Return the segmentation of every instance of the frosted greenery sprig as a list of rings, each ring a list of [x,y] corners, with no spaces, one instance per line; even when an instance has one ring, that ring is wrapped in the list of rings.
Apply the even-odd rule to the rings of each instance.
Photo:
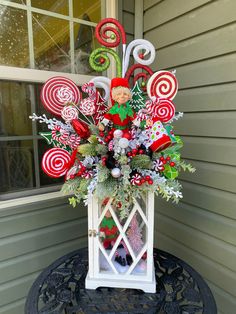
[[[74,133],[74,130],[70,124],[66,124],[56,119],[57,118],[48,119],[46,115],[44,114],[41,116],[39,116],[34,113],[33,114],[33,115],[28,117],[34,121],[38,121],[40,123],[46,123],[48,128],[48,129],[52,130],[56,127],[54,126],[60,126],[62,129],[70,131]]]
[[[180,161],[178,164],[179,168],[180,167],[185,171],[189,171],[190,173],[194,173],[196,170],[196,168],[191,165],[192,164],[187,163],[184,161]]]

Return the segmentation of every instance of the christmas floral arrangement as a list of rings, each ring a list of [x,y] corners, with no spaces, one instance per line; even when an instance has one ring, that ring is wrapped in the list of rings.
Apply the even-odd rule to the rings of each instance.
[[[66,178],[61,191],[67,194],[74,194],[68,199],[74,207],[82,200],[86,203],[89,197],[95,195],[102,202],[108,197],[112,197],[119,210],[121,218],[128,215],[129,206],[134,198],[145,192],[151,191],[161,196],[167,200],[171,199],[175,202],[182,198],[181,186],[177,179],[180,169],[194,171],[193,167],[181,160],[179,151],[183,144],[181,138],[173,133],[172,122],[182,117],[183,113],[176,113],[173,100],[177,92],[178,86],[174,72],[166,71],[153,72],[149,66],[155,58],[155,47],[146,40],[140,39],[134,40],[127,47],[124,29],[116,19],[104,19],[96,26],[96,35],[97,39],[103,47],[94,50],[90,57],[90,66],[97,71],[105,71],[110,65],[110,56],[114,58],[116,63],[117,75],[111,80],[104,76],[94,78],[80,88],[88,96],[82,99],[82,93],[74,82],[64,77],[55,77],[48,80],[44,85],[41,92],[41,99],[43,106],[57,118],[49,119],[45,115],[41,116],[33,114],[31,118],[47,125],[49,131],[41,134],[53,147],[46,151],[42,159],[42,168],[45,173],[53,178],[62,176]],[[123,55],[121,60],[113,48],[117,47],[122,41]],[[136,63],[129,68],[131,52]],[[133,80],[133,88],[129,88]]]

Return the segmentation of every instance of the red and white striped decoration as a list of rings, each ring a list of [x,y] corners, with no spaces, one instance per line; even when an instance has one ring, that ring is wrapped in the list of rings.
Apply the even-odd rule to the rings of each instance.
[[[157,119],[165,123],[169,121],[174,117],[175,113],[175,107],[172,101],[166,99],[162,99],[160,100],[155,102],[149,101],[146,102],[146,109],[147,113],[155,118],[159,118]]]
[[[73,81],[67,78],[59,76],[48,79],[41,90],[40,98],[46,110],[57,116],[61,116],[61,111],[65,104],[72,102],[76,104],[80,101],[81,97],[79,89]]]
[[[81,88],[83,92],[88,93],[91,99],[95,99],[96,97],[96,88],[93,82],[91,82],[83,84]]]
[[[49,176],[55,178],[61,177],[61,176],[65,175],[68,169],[68,163],[70,162],[71,156],[66,150],[59,148],[51,148],[44,153],[42,160],[41,167],[42,165],[42,170]]]
[[[137,174],[133,175],[130,181],[132,185],[137,185],[141,184],[141,175]]]
[[[161,160],[157,160],[153,162],[154,167],[155,171],[163,171],[164,169],[164,165],[162,161]]]
[[[67,105],[69,106],[64,106],[62,110],[61,111],[61,117],[67,122],[69,122],[73,120],[73,119],[77,119],[78,117],[78,110],[76,106],[72,105]]]
[[[74,134],[71,134],[68,139],[67,144],[69,146],[74,150],[75,149],[79,146],[81,139],[80,137]]]
[[[91,115],[95,114],[96,109],[95,105],[95,101],[89,98],[87,98],[82,100],[79,106],[79,108],[82,114],[87,115]]]
[[[177,92],[178,88],[178,85],[177,80],[175,76],[172,72],[166,71],[158,71],[153,74],[148,81],[147,86],[147,91],[149,98],[157,97],[155,98],[158,99],[167,99],[172,100],[175,96]]]
[[[91,170],[85,170],[81,176],[82,177],[86,179],[88,179],[92,177],[93,177],[93,171]]]

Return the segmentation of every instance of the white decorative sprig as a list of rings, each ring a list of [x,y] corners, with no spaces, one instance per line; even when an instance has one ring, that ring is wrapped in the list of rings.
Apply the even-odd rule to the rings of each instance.
[[[64,123],[60,121],[55,118],[51,119],[48,119],[46,115],[44,114],[41,116],[39,116],[34,113],[33,114],[33,115],[28,117],[31,119],[33,120],[31,121],[37,121],[37,119],[39,123],[46,123],[48,127],[48,129],[53,130],[55,126],[60,126],[62,129],[67,130],[71,132],[74,132],[74,130],[70,124],[64,124]]]
[[[183,117],[184,113],[183,112],[179,112],[176,114],[175,115],[169,122],[168,120],[168,124],[172,123],[174,120],[178,120]]]

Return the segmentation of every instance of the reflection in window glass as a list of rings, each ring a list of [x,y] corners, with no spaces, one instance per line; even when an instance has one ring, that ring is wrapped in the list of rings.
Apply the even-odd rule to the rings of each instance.
[[[27,141],[16,140],[12,141],[0,141],[0,167],[1,171],[0,182],[0,193],[17,191],[24,189],[29,189],[35,187],[35,183],[33,167],[34,162],[33,147],[33,141]]]
[[[32,135],[32,124],[29,118],[30,113],[31,115],[31,91],[28,84],[21,83],[17,82],[8,82],[0,81],[0,136],[17,136]]]
[[[48,1],[42,0],[31,0],[31,6],[34,7],[41,9],[46,10],[57,13],[65,15],[67,15],[69,14],[68,3],[70,1],[66,0],[56,0],[58,1],[52,0],[46,0]],[[77,2],[81,2],[78,0],[77,0]]]
[[[28,42],[27,19],[27,14],[25,10],[18,9],[1,5],[0,6],[0,60],[0,64],[7,66],[25,67],[29,67],[29,51]]]
[[[50,113],[46,112],[40,101],[40,89],[42,85],[25,83],[0,81],[0,167],[1,171],[0,180],[0,194],[33,189],[48,185],[59,184],[63,182],[63,178],[56,179],[52,179],[46,176],[41,169],[41,162],[42,156],[46,150],[50,148],[44,139],[39,139],[38,132],[48,132],[47,126],[43,123],[32,122],[28,117],[34,112],[38,115],[46,114],[48,118],[52,117]],[[34,156],[37,156],[36,161]],[[34,128],[31,127],[33,123]]]
[[[101,19],[101,1],[99,0],[73,0],[73,16],[76,18],[87,20],[88,19],[84,16],[88,16],[90,21],[98,23]]]
[[[98,46],[94,33],[95,32],[94,27],[91,26],[74,23],[75,49],[75,73],[88,74],[93,75],[97,75],[97,73],[93,71],[89,64],[89,57],[92,51]]]
[[[35,66],[37,69],[54,71],[65,72],[71,72],[71,64],[69,52],[70,48],[69,35],[69,22],[64,20],[44,15],[33,13],[33,30],[34,44]]]

